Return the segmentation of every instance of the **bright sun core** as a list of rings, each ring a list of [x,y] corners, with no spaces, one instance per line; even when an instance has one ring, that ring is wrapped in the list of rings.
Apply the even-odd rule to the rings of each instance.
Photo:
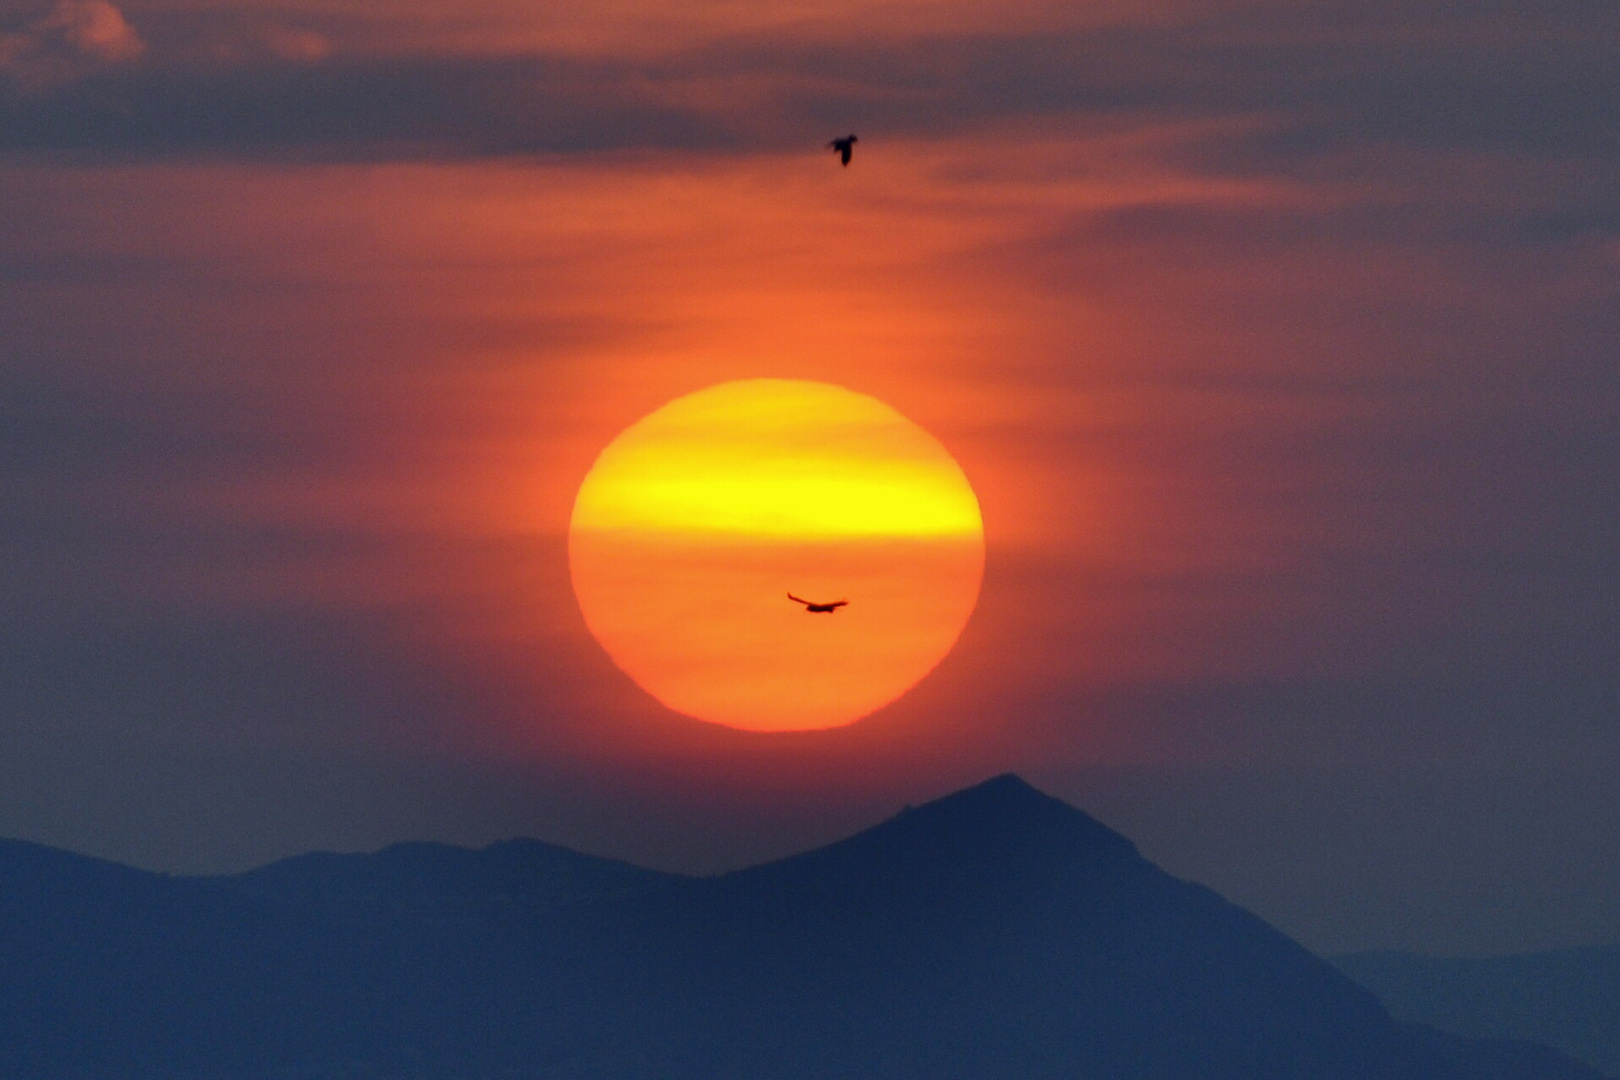
[[[569,547],[572,581],[588,627],[619,667],[667,707],[699,719],[755,731],[805,730],[848,724],[894,700],[929,672],[955,643],[976,602],[984,561],[982,521],[976,497],[956,461],[932,436],[880,401],[833,385],[797,380],[761,379],[725,383],[679,398],[632,425],[603,450],[578,491],[570,526]],[[848,600],[832,611],[811,610],[788,594],[819,606]]]

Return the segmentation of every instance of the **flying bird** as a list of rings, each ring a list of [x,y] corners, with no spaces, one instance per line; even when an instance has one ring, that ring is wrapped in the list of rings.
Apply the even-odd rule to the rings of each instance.
[[[789,599],[805,606],[807,613],[834,613],[838,607],[847,606],[848,600],[842,599],[827,603],[818,603],[809,601],[788,593]]]
[[[827,145],[827,149],[837,152],[840,156],[842,165],[847,167],[850,163],[853,150],[853,145],[858,139],[854,133],[845,137],[834,139]]]

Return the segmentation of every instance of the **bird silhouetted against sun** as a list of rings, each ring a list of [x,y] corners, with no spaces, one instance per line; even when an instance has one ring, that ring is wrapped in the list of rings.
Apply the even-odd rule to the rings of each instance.
[[[807,613],[835,613],[837,609],[848,605],[848,601],[844,599],[830,602],[813,602],[788,593],[788,599],[804,605]]]
[[[844,137],[835,139],[827,144],[827,148],[839,154],[843,166],[849,166],[852,156],[853,144],[859,140],[855,133]]]
[[[885,705],[921,679],[950,651],[975,605],[985,557],[978,501],[957,462],[933,436],[879,400],[832,385],[798,380],[758,379],[720,384],[670,402],[626,429],[603,450],[579,489],[570,526],[569,553],[573,583],[587,626],[621,670],[669,708],[699,719],[755,731],[803,730],[848,724]]]

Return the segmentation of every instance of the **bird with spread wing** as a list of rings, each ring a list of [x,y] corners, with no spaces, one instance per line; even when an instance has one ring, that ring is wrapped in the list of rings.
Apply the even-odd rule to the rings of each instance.
[[[839,154],[843,166],[849,166],[852,156],[853,144],[859,140],[855,134],[851,134],[845,137],[833,139],[826,147]]]
[[[826,603],[820,603],[809,601],[788,593],[788,598],[804,606],[807,613],[833,613],[839,608],[848,604],[847,600],[843,599]]]

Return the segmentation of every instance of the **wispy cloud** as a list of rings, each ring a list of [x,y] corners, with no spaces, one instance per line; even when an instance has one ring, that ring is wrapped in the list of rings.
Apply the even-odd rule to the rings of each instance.
[[[35,91],[61,86],[107,68],[122,65],[142,57],[148,46],[116,6],[103,0],[59,0],[51,10],[11,33],[0,33],[0,72],[21,89]]]
[[[814,36],[777,29],[658,50],[534,49],[496,54],[377,51],[353,28],[341,49],[331,33],[277,24],[230,32],[168,23],[147,64],[123,71],[107,65],[138,55],[141,40],[106,3],[77,0],[15,40],[14,53],[44,56],[45,40],[71,42],[73,54],[98,61],[75,82],[56,80],[50,94],[0,99],[0,149],[154,155],[306,151],[329,159],[443,158],[628,149],[765,150],[795,145],[851,123],[889,135],[943,136],[1018,124],[1108,118],[1247,118],[1247,134],[1188,148],[1209,163],[1237,169],[1266,167],[1366,143],[1612,157],[1620,153],[1620,72],[1601,43],[1620,33],[1620,19],[1606,6],[1556,5],[1507,29],[1483,18],[1460,29],[1396,7],[1358,18],[1231,12],[1168,23],[935,34]],[[215,43],[201,54],[178,43],[201,39]]]

